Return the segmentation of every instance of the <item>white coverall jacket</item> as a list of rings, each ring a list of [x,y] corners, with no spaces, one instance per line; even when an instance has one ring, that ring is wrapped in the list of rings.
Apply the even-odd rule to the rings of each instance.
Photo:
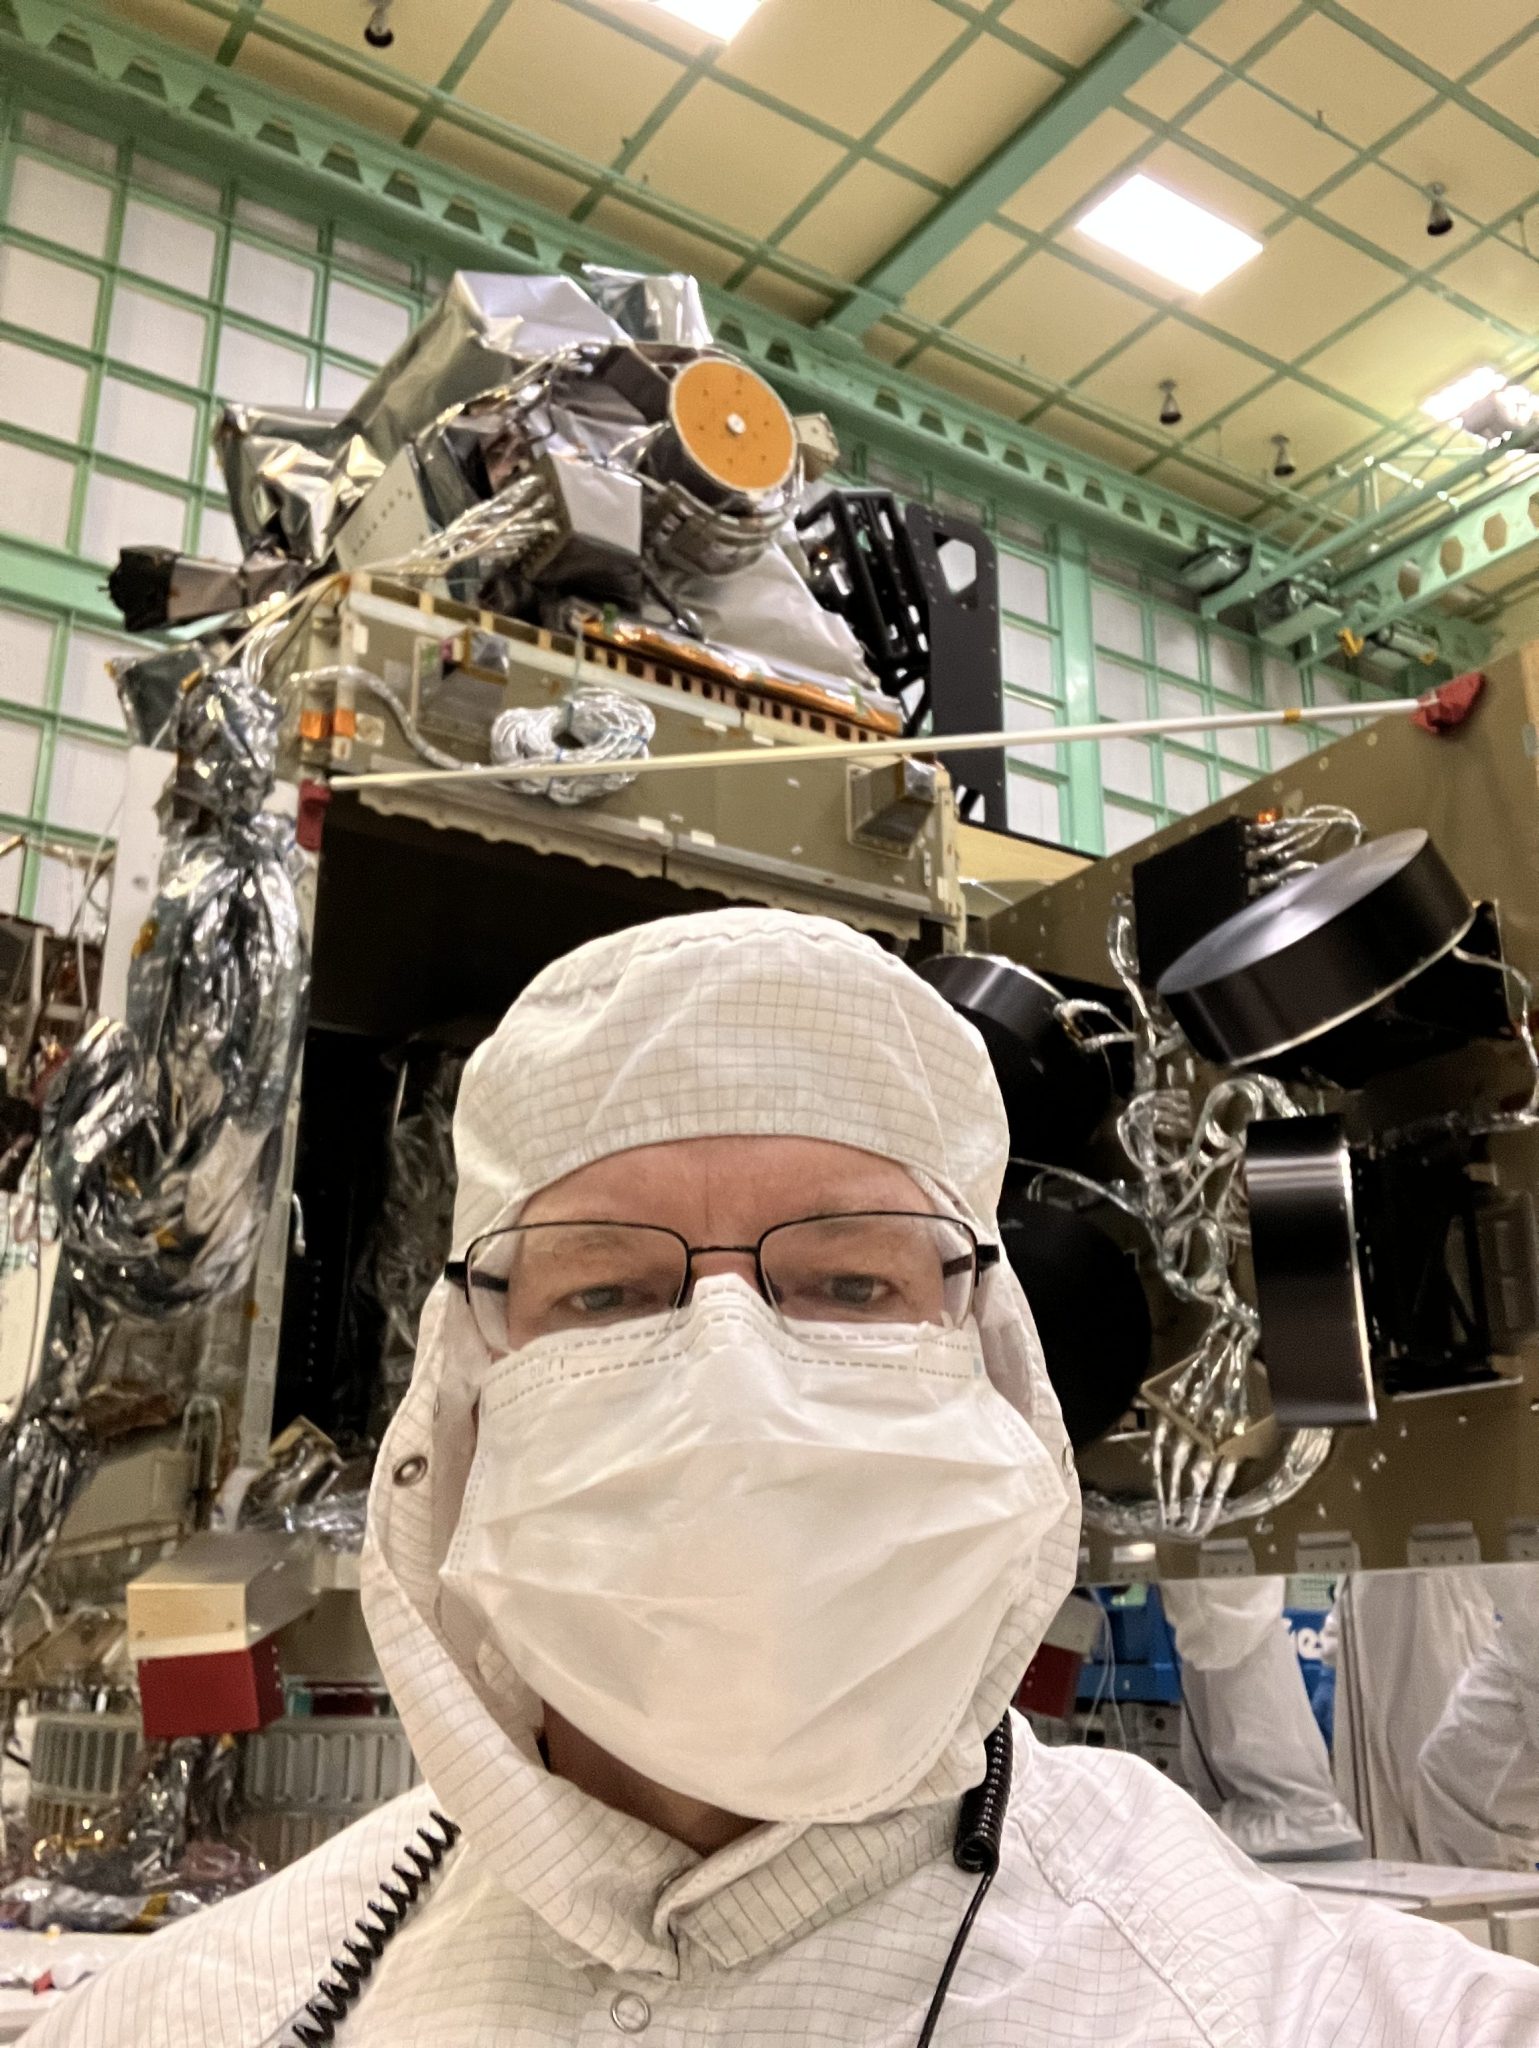
[[[465,1829],[462,1841],[392,1943],[337,2038],[349,2048],[612,2048],[628,2034],[648,2048],[911,2048],[976,1881],[951,1862],[959,1792],[982,1776],[982,1746],[1074,1575],[1079,1516],[1073,1499],[1024,1569],[966,1718],[928,1774],[879,1819],[765,1824],[708,1859],[545,1771],[536,1743],[540,1704],[445,1605],[439,1575],[473,1456],[478,1340],[465,1302],[441,1284],[425,1311],[415,1376],[380,1454],[364,1566],[366,1611],[381,1665],[428,1783],[241,1897],[145,1942],[142,1952],[69,1998],[28,2040],[36,2048],[277,2048],[402,1846],[436,1803]],[[894,1157],[988,1236],[1009,1138],[982,1042],[908,969],[841,926],[782,913],[741,910],[665,921],[586,946],[540,975],[470,1066],[456,1122],[458,1247],[586,1158],[676,1137],[798,1130]],[[1482,1951],[1454,1933],[1375,1908],[1328,1914],[1243,1859],[1188,1796],[1130,1757],[1037,1747],[1022,1724],[999,1873],[959,1964],[935,2048],[1527,2048],[1539,2043],[1539,1969]],[[981,1285],[976,1313],[988,1375],[1068,1473],[1073,1465],[1020,1286],[1002,1265]]]

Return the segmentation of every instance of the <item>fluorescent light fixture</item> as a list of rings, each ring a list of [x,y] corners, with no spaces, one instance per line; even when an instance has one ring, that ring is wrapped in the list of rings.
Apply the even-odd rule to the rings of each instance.
[[[1186,290],[1202,294],[1259,254],[1263,245],[1259,240],[1176,192],[1141,173],[1136,172],[1074,225],[1099,243]]]
[[[650,0],[650,4],[702,30],[722,42],[730,41],[758,9],[762,0]]]
[[[1508,379],[1493,366],[1483,365],[1450,384],[1423,401],[1422,411],[1438,422],[1457,424],[1471,407],[1505,387]]]

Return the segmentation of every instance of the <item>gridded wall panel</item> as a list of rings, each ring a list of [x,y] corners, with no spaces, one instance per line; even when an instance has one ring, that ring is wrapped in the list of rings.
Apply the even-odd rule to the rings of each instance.
[[[344,407],[414,323],[433,287],[421,260],[359,242],[329,223],[302,219],[233,184],[82,130],[14,100],[0,107],[0,729],[0,846],[21,830],[33,841],[25,857],[0,858],[0,905],[67,924],[95,849],[114,832],[122,789],[124,732],[105,662],[128,647],[105,596],[105,572],[124,543],[151,542],[234,562],[240,552],[208,438],[221,401]]]

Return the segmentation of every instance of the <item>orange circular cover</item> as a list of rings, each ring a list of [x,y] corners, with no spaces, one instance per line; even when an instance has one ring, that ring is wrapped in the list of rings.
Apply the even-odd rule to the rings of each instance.
[[[688,365],[674,381],[670,399],[671,418],[680,442],[693,463],[715,482],[732,490],[753,493],[770,491],[785,483],[792,471],[796,448],[794,426],[785,406],[769,384],[749,367],[723,360],[707,358]]]

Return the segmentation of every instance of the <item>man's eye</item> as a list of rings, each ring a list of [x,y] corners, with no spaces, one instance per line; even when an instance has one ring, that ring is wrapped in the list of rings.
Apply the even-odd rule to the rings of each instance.
[[[627,1290],[623,1284],[616,1283],[588,1287],[577,1292],[570,1299],[579,1312],[585,1315],[597,1315],[616,1312],[626,1304]]]
[[[841,1305],[863,1307],[869,1306],[879,1298],[884,1284],[874,1276],[865,1274],[833,1275],[826,1284],[829,1295]]]

